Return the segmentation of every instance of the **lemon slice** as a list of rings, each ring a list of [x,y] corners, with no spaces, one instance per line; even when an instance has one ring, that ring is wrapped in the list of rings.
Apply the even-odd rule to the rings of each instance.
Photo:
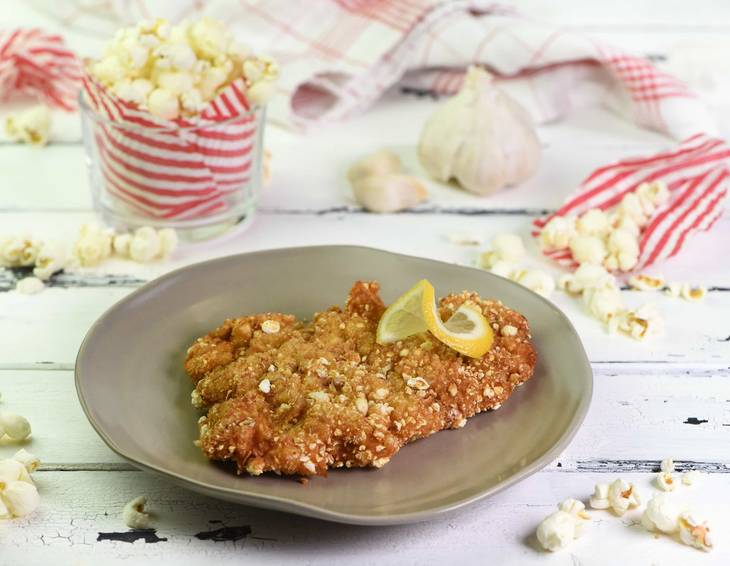
[[[460,353],[469,357],[478,358],[482,356],[491,348],[493,341],[493,332],[488,322],[476,305],[464,304],[460,306],[446,322],[442,322],[435,307],[435,302],[432,310],[425,312],[427,326],[429,331],[440,341]]]
[[[389,306],[383,314],[379,322],[376,335],[376,339],[379,344],[388,344],[428,330],[427,324],[423,315],[424,310],[435,304],[435,293],[432,285],[425,279],[420,281]]]
[[[436,305],[434,287],[426,280],[421,280],[386,309],[379,323],[376,336],[377,343],[388,344],[428,330],[440,341],[462,354],[471,357],[481,357],[491,348],[493,340],[493,332],[487,321],[475,305],[464,304],[444,323],[440,318]]]

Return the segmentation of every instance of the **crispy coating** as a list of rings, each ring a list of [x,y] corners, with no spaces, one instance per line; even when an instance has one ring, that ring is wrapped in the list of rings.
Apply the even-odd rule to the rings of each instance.
[[[325,475],[329,467],[382,467],[405,444],[444,429],[463,427],[470,416],[485,410],[498,408],[518,386],[531,377],[537,359],[525,317],[498,302],[482,299],[475,293],[465,292],[440,299],[440,315],[445,321],[464,301],[477,304],[496,332],[492,349],[480,359],[465,358],[426,332],[389,345],[378,345],[375,340],[376,327],[385,308],[376,282],[356,282],[343,309],[336,307],[314,315],[313,321],[304,324],[291,315],[267,313],[227,320],[211,333],[198,339],[188,350],[185,369],[194,382],[193,404],[208,411],[199,421],[200,447],[209,459],[235,462],[239,471],[257,475],[267,471],[305,476]],[[279,332],[265,333],[261,327],[266,320],[279,322]]]

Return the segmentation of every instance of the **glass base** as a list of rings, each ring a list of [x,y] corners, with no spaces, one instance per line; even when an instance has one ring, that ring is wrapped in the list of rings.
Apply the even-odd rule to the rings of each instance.
[[[246,206],[239,206],[237,211],[227,211],[222,214],[214,215],[201,219],[186,221],[175,220],[171,221],[166,221],[153,218],[145,218],[132,213],[126,213],[118,209],[113,209],[103,206],[98,207],[104,223],[119,232],[131,231],[144,226],[152,226],[156,228],[173,228],[182,242],[200,242],[219,237],[233,230],[242,231],[249,227],[255,216],[255,204],[248,202]]]

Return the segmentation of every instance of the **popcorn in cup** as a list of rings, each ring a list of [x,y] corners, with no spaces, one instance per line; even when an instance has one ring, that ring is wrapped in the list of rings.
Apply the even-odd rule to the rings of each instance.
[[[253,216],[261,181],[265,103],[272,93],[278,73],[276,65],[269,59],[253,56],[247,48],[233,41],[221,23],[205,19],[172,27],[164,20],[143,23],[119,31],[107,47],[103,59],[86,63],[80,103],[85,144],[95,206],[109,224],[130,227],[146,225],[175,228],[192,239],[211,237]]]

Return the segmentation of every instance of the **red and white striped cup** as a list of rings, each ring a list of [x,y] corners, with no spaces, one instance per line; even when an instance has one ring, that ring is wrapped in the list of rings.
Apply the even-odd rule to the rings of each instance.
[[[251,215],[254,211],[260,184],[265,108],[248,104],[242,79],[231,83],[194,119],[180,118],[173,120],[160,119],[131,103],[119,99],[87,74],[84,78],[80,104],[84,123],[84,133],[95,203],[104,215],[128,224],[145,224],[183,228],[199,227]]]

